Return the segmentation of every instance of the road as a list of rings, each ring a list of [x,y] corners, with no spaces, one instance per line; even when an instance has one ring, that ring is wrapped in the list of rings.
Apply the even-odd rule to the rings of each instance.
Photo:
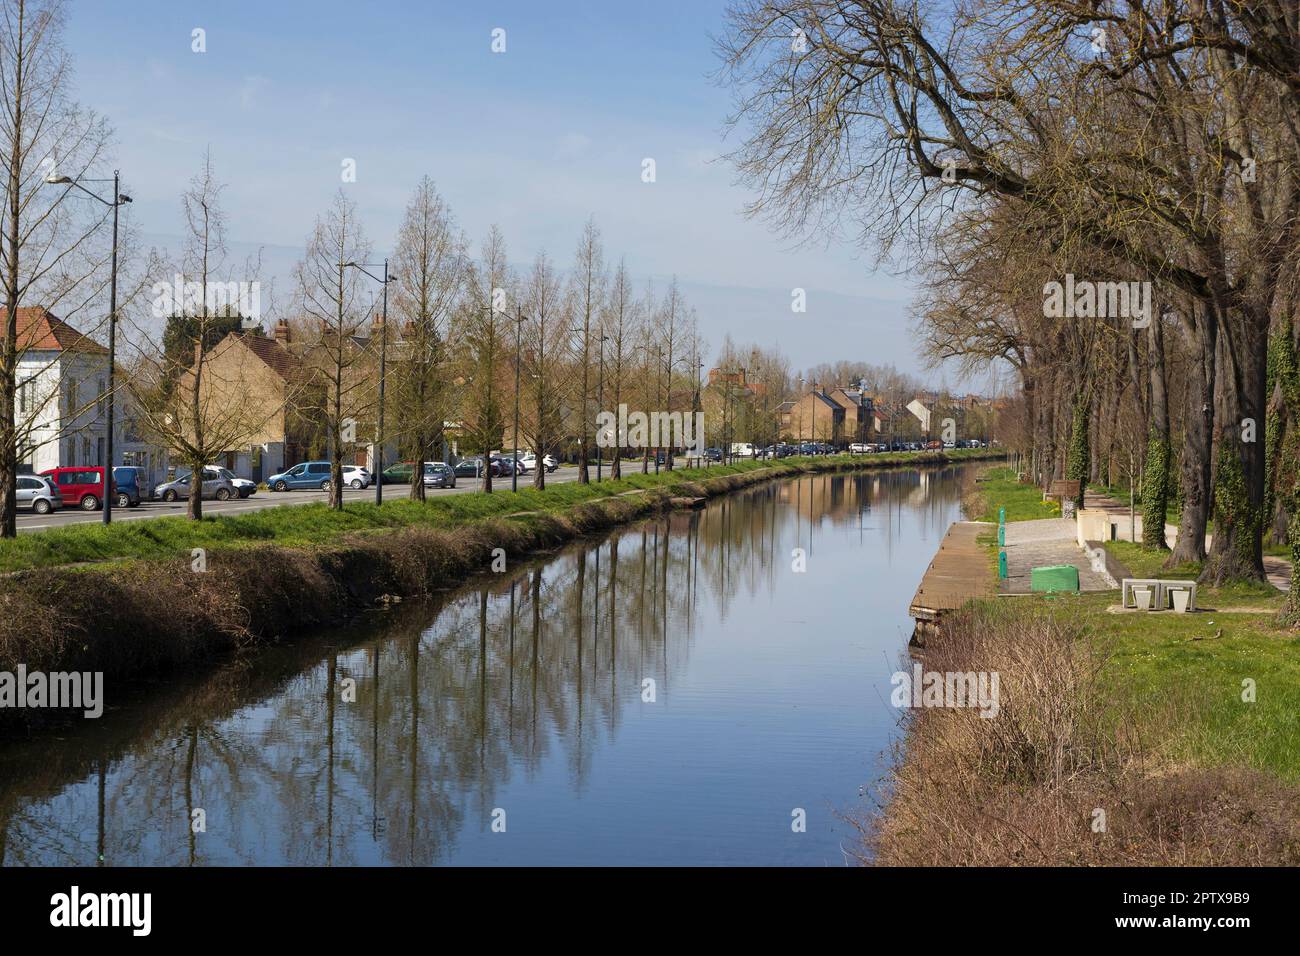
[[[205,499],[203,506],[204,516],[239,514],[268,508],[299,505],[327,501],[327,493],[319,490],[292,491],[279,493],[258,490],[251,498],[221,502]],[[86,511],[74,507],[61,509],[48,515],[39,515],[29,512],[20,513],[17,520],[18,532],[29,532],[81,523],[102,522],[102,512]],[[113,508],[112,518],[113,522],[143,520],[164,516],[185,516],[187,507],[185,499],[170,503],[154,500],[129,509]],[[479,486],[477,479],[460,478],[455,489],[426,489],[430,497],[476,491]],[[577,480],[577,466],[563,466],[547,477],[547,484]],[[374,485],[362,490],[344,489],[344,502],[361,501],[374,502]],[[385,498],[406,498],[409,488],[405,484],[384,485]],[[494,488],[510,487],[510,477],[494,479]],[[520,486],[532,486],[533,475],[520,476]]]

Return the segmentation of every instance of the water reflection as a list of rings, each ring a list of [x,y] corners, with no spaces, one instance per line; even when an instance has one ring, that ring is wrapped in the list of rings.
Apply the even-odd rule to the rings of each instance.
[[[852,838],[835,813],[855,806],[859,787],[875,780],[896,725],[887,684],[907,635],[906,601],[958,507],[958,471],[949,469],[819,477],[768,485],[579,544],[445,596],[341,631],[230,663],[211,676],[154,687],[101,719],[0,749],[0,862],[7,864],[113,864],[763,863],[841,864],[840,841]],[[806,809],[808,833],[791,832],[791,810]],[[795,550],[803,549],[807,572],[794,571]]]

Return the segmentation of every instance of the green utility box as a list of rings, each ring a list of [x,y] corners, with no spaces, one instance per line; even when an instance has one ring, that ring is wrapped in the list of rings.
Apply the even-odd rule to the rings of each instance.
[[[1077,567],[1070,565],[1050,566],[1031,568],[1031,591],[1036,592],[1079,592],[1079,573]]]

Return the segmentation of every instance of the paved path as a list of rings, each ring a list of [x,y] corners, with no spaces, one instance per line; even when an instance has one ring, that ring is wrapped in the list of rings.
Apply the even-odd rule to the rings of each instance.
[[[1093,570],[1091,560],[1077,542],[1076,522],[1072,519],[1051,518],[1006,523],[1006,550],[1008,565],[1008,577],[1000,585],[1001,592],[1011,594],[1030,594],[1031,570],[1036,567],[1060,565],[1074,565],[1079,571],[1080,591],[1106,591],[1115,588],[1103,574]]]
[[[1130,521],[1128,503],[1087,490],[1085,494],[1085,508],[1104,511],[1116,518],[1116,529],[1119,540],[1130,541],[1134,540],[1141,541],[1143,534],[1143,521],[1140,512]],[[1281,591],[1289,591],[1293,574],[1291,562],[1285,558],[1275,555],[1264,555],[1263,562],[1268,580]],[[1173,549],[1177,539],[1178,526],[1166,522],[1165,535],[1167,544]],[[1206,549],[1212,545],[1212,534],[1206,534]]]

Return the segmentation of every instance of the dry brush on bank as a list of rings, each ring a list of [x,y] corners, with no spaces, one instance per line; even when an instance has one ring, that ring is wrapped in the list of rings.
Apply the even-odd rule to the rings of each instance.
[[[926,671],[986,671],[1000,674],[1000,712],[992,719],[981,718],[977,709],[921,709],[911,712],[904,749],[887,783],[888,801],[876,818],[865,824],[866,856],[878,865],[989,866],[1027,865],[1300,865],[1300,795],[1296,788],[1259,771],[1241,767],[1196,767],[1163,758],[1141,731],[1151,715],[1130,714],[1101,675],[1107,656],[1077,619],[1049,608],[1011,609],[976,604],[956,614],[942,636],[926,647]],[[1171,699],[1164,706],[1172,711],[1195,704]]]

